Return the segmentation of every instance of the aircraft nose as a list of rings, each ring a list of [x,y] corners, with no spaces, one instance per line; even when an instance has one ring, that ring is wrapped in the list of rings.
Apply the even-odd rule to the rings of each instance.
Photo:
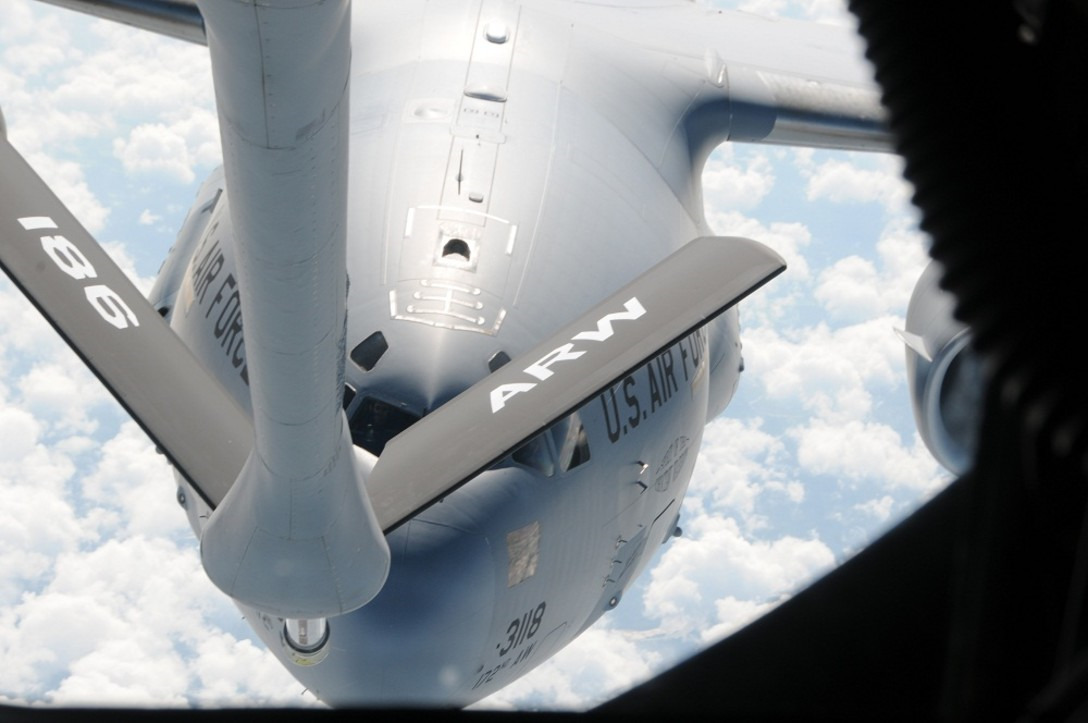
[[[396,402],[384,400],[369,394],[363,396],[345,391],[345,409],[347,413],[353,443],[379,457],[388,441],[420,419],[422,416],[400,406]],[[348,399],[350,393],[353,399]]]
[[[510,358],[498,336],[445,329],[385,318],[380,329],[349,335],[345,375],[345,404],[354,443],[377,456],[394,436],[477,382]]]

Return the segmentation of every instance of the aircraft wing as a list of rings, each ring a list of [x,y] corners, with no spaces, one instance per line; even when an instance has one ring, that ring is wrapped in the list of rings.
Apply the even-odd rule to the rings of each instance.
[[[38,0],[43,2],[183,40],[206,45],[204,22],[194,0]]]
[[[890,151],[890,137],[885,124],[886,115],[869,64],[863,60],[863,42],[851,28],[784,19],[770,19],[746,13],[714,9],[688,2],[665,2],[637,8],[619,8],[586,3],[577,7],[577,15],[600,34],[621,39],[626,47],[637,46],[655,58],[657,69],[675,68],[669,84],[683,87],[686,106],[678,109],[696,158],[706,154],[723,140],[855,150]]]
[[[696,100],[681,109],[685,129],[697,157],[703,157],[724,140],[868,151],[890,151],[890,138],[885,125],[885,115],[868,65],[862,61],[862,40],[849,28],[783,19],[772,19],[746,13],[703,7],[687,0],[620,7],[620,3],[599,4],[573,3],[565,10],[605,34],[613,35],[686,67]],[[52,4],[199,44],[207,44],[204,22],[195,0],[39,0]],[[526,5],[554,9],[555,0],[541,4],[530,0]]]

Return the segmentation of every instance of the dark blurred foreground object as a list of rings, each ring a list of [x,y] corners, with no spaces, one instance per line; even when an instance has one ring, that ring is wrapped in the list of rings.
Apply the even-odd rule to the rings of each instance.
[[[957,295],[957,316],[970,324],[990,374],[979,455],[973,470],[871,547],[767,616],[689,661],[599,708],[600,712],[709,711],[726,720],[1088,720],[1088,624],[1084,594],[1088,575],[1088,403],[1088,367],[1081,349],[1086,330],[1085,246],[1088,242],[1088,3],[1084,0],[851,0],[891,113],[891,125],[924,218],[922,226],[934,239],[932,253],[947,269],[942,285]]]

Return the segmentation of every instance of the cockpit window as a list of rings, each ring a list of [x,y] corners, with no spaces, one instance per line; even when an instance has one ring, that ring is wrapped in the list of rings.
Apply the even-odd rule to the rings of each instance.
[[[367,396],[362,399],[351,416],[350,427],[353,443],[376,455],[380,455],[388,441],[420,419],[420,417],[408,411],[394,406],[373,397]]]
[[[488,367],[490,372],[495,372],[511,360],[510,356],[505,351],[499,350],[488,359]]]
[[[561,420],[552,426],[549,430],[558,451],[559,467],[562,472],[566,472],[589,461],[590,455],[588,440],[584,427],[577,412]]]
[[[380,330],[369,336],[352,349],[350,357],[355,364],[365,371],[371,371],[388,349],[388,343]]]
[[[512,463],[535,470],[545,477],[551,477],[556,473],[557,461],[559,471],[564,473],[590,461],[590,452],[587,434],[577,412],[557,422],[525,443],[511,454],[496,463],[494,468],[508,466]]]
[[[548,447],[544,434],[539,434],[517,449],[512,455],[513,461],[521,465],[538,471],[545,476],[553,476],[555,466],[552,454]]]

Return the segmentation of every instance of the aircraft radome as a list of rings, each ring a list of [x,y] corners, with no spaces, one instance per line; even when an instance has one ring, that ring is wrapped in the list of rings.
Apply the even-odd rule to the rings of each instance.
[[[250,452],[230,414],[248,424],[249,392],[263,375],[252,345],[309,340],[326,394],[310,395],[304,375],[267,385],[269,429],[306,426],[282,416],[313,401],[316,419],[350,387],[346,420],[358,446],[329,451],[316,475],[366,479],[368,494],[382,495],[370,548],[379,548],[384,510],[417,511],[428,475],[403,479],[374,458],[394,430],[440,425],[437,435],[397,454],[399,470],[444,453],[471,473],[504,460],[388,534],[393,552],[386,579],[381,555],[340,558],[369,573],[350,599],[321,572],[324,558],[267,557],[248,563],[231,531],[250,524],[247,541],[269,522],[239,513],[203,551],[217,582],[232,591],[268,647],[308,689],[329,702],[464,704],[500,689],[574,639],[566,652],[491,700],[537,705],[589,702],[569,671],[588,666],[595,689],[627,683],[758,612],[864,542],[872,528],[936,487],[942,478],[911,430],[896,328],[925,260],[885,156],[860,156],[861,170],[826,152],[728,144],[703,175],[713,231],[765,242],[789,260],[791,269],[743,303],[746,373],[731,407],[707,427],[703,466],[683,497],[707,414],[699,395],[725,401],[732,387],[715,389],[711,358],[740,360],[712,331],[684,324],[595,390],[568,393],[597,368],[596,344],[611,358],[663,327],[649,294],[673,299],[692,289],[665,272],[594,315],[582,314],[704,230],[694,194],[685,205],[668,143],[646,150],[662,123],[651,87],[682,101],[685,77],[712,94],[729,66],[726,54],[685,47],[642,49],[617,19],[638,15],[558,4],[452,3],[417,29],[410,5],[388,26],[378,4],[354,6],[352,63],[351,107],[342,118],[352,150],[343,205],[348,250],[345,282],[311,284],[266,257],[262,277],[282,280],[288,291],[341,288],[323,301],[348,307],[343,354],[325,354],[343,326],[274,319],[303,307],[276,288],[241,323],[241,270],[232,228],[262,223],[261,239],[293,224],[267,220],[307,194],[278,190],[230,161],[246,137],[226,156],[258,202],[279,201],[238,221],[243,193],[220,193],[206,49],[49,9],[6,7],[0,98],[11,142],[46,174],[63,150],[81,163],[52,173],[100,240],[122,241],[144,278],[157,266],[137,241],[174,217],[166,244],[177,243],[151,296],[202,362],[189,365],[157,343],[124,357],[166,395],[140,417],[177,463],[171,435],[205,434],[190,462],[235,465],[230,479],[179,486],[190,522],[200,530],[218,486],[230,487]],[[6,557],[13,561],[4,586],[5,650],[21,653],[0,689],[9,700],[75,702],[113,694],[117,700],[201,703],[296,696],[251,645],[184,545],[172,478],[164,464],[133,472],[152,452],[128,450],[140,432],[118,425],[92,377],[66,387],[52,336],[28,341],[31,307],[4,290],[4,455]],[[149,328],[100,261],[82,247],[58,210],[10,210],[6,190],[3,209],[39,255],[32,266],[53,272],[94,323],[91,338]],[[531,420],[527,447],[485,426],[528,399],[533,410],[556,404],[552,418]],[[308,232],[336,236],[336,205],[285,216]],[[454,393],[480,383],[483,413],[438,414]],[[268,456],[304,467],[312,461],[271,432]],[[182,409],[208,403],[218,411],[202,424],[187,423]],[[330,509],[293,512],[335,527],[340,501]],[[331,93],[332,74],[290,92]],[[191,383],[205,367],[227,393]],[[614,353],[607,342],[652,317]],[[574,492],[590,494],[573,506],[554,506]],[[826,219],[809,198],[837,205]],[[364,514],[372,497],[346,497]],[[335,614],[376,592],[357,612]],[[166,664],[174,677],[142,675]],[[202,669],[224,671],[218,688]],[[671,539],[678,512],[685,536]],[[576,12],[575,30],[557,19]],[[47,509],[53,525],[34,525]],[[221,410],[233,398],[243,411]]]

